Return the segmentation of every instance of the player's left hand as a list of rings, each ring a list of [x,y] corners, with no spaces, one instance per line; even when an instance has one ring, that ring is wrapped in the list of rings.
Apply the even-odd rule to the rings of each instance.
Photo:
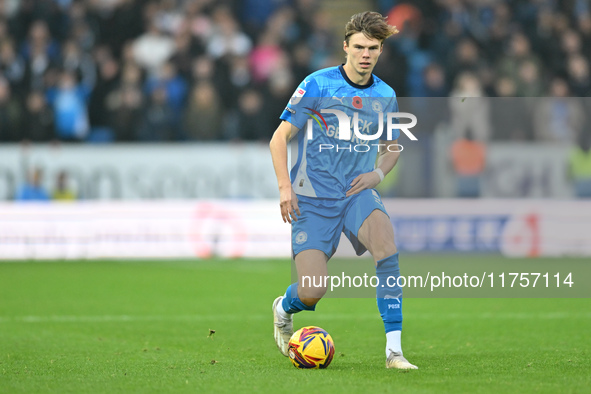
[[[356,194],[366,189],[372,189],[380,183],[380,177],[375,171],[370,172],[358,175],[350,184],[351,188],[346,192],[346,197]]]

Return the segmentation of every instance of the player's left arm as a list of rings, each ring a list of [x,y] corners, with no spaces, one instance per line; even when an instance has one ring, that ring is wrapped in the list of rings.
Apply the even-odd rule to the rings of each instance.
[[[399,147],[396,140],[391,141],[381,141],[381,143],[385,145],[380,149],[379,155],[377,159],[376,170],[379,169],[383,172],[384,177],[393,169],[397,162],[400,155]],[[375,170],[370,172],[358,175],[351,183],[350,188],[346,193],[346,197],[356,194],[366,189],[371,189],[377,186],[381,181],[380,176]]]

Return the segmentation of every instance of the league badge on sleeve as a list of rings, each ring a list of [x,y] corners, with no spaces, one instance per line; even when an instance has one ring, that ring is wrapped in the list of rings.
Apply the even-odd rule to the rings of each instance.
[[[301,88],[297,88],[289,102],[293,105],[297,105],[301,100],[301,99],[306,92],[307,91]]]

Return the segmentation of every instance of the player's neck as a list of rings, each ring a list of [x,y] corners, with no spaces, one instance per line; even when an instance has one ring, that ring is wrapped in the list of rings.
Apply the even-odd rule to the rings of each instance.
[[[351,81],[352,82],[358,85],[367,85],[369,82],[371,78],[371,73],[363,74],[358,73],[354,68],[354,67],[349,64],[349,62],[347,62],[343,65],[343,69],[344,69],[347,76]]]

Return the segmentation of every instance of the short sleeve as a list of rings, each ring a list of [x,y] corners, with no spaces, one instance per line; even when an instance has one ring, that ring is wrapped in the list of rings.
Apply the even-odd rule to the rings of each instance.
[[[287,121],[299,129],[303,128],[308,118],[306,108],[318,109],[317,108],[320,96],[320,90],[317,82],[315,78],[309,76],[298,86],[280,117],[280,119]]]

